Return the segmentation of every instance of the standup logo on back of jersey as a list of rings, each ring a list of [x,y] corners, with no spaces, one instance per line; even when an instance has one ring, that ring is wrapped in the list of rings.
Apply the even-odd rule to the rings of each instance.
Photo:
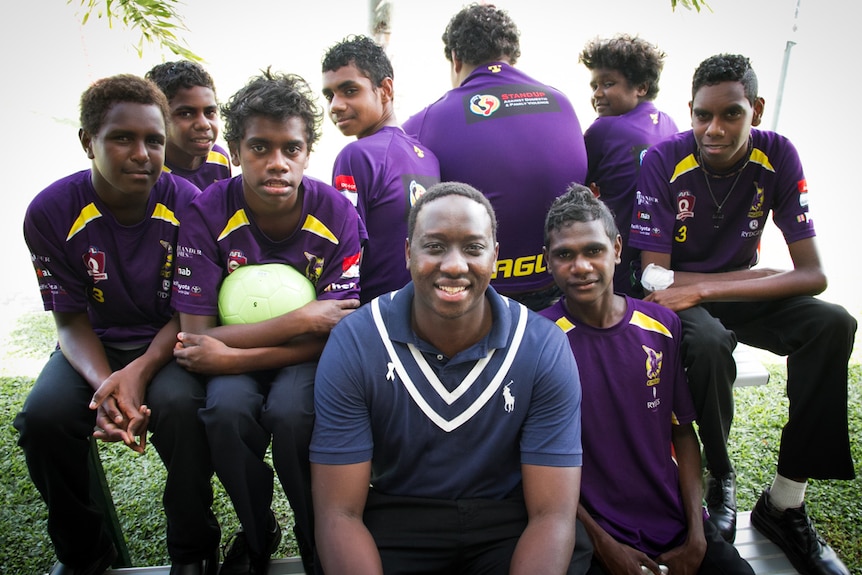
[[[490,118],[502,118],[521,115],[555,112],[560,112],[560,107],[556,97],[543,86],[525,85],[508,85],[489,88],[479,94],[469,94],[464,97],[465,115],[468,124],[479,122]]]

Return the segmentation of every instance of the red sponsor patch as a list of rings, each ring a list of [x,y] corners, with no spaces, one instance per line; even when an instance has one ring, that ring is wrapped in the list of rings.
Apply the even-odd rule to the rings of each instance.
[[[799,181],[798,180],[797,185],[799,193],[803,194],[808,192],[807,185],[807,180],[803,179]]]
[[[340,191],[356,192],[357,190],[354,178],[349,175],[337,175],[335,178],[335,187]]]
[[[347,271],[349,269],[353,266],[358,264],[360,260],[361,252],[355,254],[344,258],[342,263],[342,267],[343,271]]]

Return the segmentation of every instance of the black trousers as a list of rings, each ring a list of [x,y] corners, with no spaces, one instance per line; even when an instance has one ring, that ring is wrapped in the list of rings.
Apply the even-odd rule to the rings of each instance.
[[[294,514],[297,543],[304,560],[311,561],[314,545],[313,511],[311,502],[309,448],[314,419],[313,388],[317,362],[294,365],[277,370],[213,377],[207,384],[206,408],[200,412],[206,428],[215,470],[232,502],[253,553],[262,554],[265,548],[273,493],[274,472],[264,458],[271,439],[273,464]]]
[[[705,554],[697,575],[754,575],[754,570],[747,561],[740,556],[734,545],[725,541],[715,526],[709,520],[704,520],[704,532],[707,545]],[[605,575],[606,572],[597,558],[594,558],[588,575]]]
[[[104,529],[102,515],[89,496],[88,450],[95,423],[95,412],[87,408],[94,391],[67,360],[61,351],[54,351],[43,369],[13,423],[19,433],[19,444],[24,450],[30,476],[48,506],[48,531],[59,560],[72,567],[85,565],[105,550],[110,540]],[[149,427],[150,439],[168,470],[162,501],[167,519],[167,548],[172,561],[191,562],[203,558],[220,544],[220,529],[211,508],[213,497],[211,481],[213,471],[204,429],[196,413],[204,406],[205,392],[203,382],[172,361],[158,372],[148,387],[145,400],[152,411]],[[105,348],[112,369],[117,370],[141,355],[145,349],[123,350]],[[136,464],[130,454],[129,465]]]
[[[457,575],[508,575],[515,547],[527,523],[526,508],[522,496],[500,501],[479,499],[443,500],[385,495],[371,489],[365,508],[364,521],[374,539],[381,557],[385,574]],[[567,575],[582,575],[587,572],[592,556],[592,546],[583,525],[578,521],[575,547]]]
[[[722,475],[732,470],[726,447],[734,412],[732,385],[737,374],[732,354],[737,341],[787,357],[787,395],[790,403],[788,420],[783,429],[778,459],[778,473],[789,478],[850,479],[855,477],[849,443],[847,404],[848,361],[854,344],[856,321],[843,307],[811,297],[801,296],[777,301],[709,303],[679,312],[683,327],[682,348],[684,361],[697,412],[699,432],[708,466],[715,475]]]

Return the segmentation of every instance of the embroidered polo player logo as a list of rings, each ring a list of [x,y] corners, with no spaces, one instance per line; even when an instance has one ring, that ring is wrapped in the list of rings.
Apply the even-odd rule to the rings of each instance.
[[[503,387],[504,404],[504,408],[507,413],[511,413],[514,409],[515,397],[510,391],[510,387],[513,381],[511,381]]]

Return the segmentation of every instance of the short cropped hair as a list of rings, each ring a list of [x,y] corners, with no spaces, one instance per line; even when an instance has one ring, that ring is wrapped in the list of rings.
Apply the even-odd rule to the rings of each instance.
[[[511,64],[515,64],[520,55],[519,30],[506,11],[497,8],[492,4],[474,4],[469,5],[452,17],[442,37],[444,44],[445,55],[448,60],[452,61],[452,52],[459,60],[472,65],[478,65],[487,62],[498,60],[505,56]]]
[[[100,79],[95,82],[84,91],[80,99],[80,125],[83,130],[92,135],[97,134],[101,128],[106,115],[112,106],[117,103],[126,102],[147,105],[154,105],[158,107],[166,124],[170,114],[167,100],[165,96],[156,84],[144,78],[129,74],[121,74]]]
[[[560,230],[575,222],[582,222],[599,221],[602,225],[607,236],[613,243],[619,235],[619,230],[611,212],[604,202],[597,198],[589,188],[580,184],[572,183],[564,194],[556,198],[549,209],[545,222],[544,235],[544,241],[546,248],[549,244],[551,232]]]
[[[172,62],[166,62],[155,66],[147,72],[145,77],[156,83],[164,93],[169,102],[174,98],[179,90],[200,87],[209,88],[215,93],[214,81],[210,75],[200,64],[186,60]]]
[[[232,96],[220,109],[225,126],[224,139],[229,143],[237,143],[244,137],[247,124],[250,118],[262,116],[277,121],[284,121],[297,116],[305,122],[306,144],[310,152],[320,136],[323,112],[317,103],[311,89],[302,77],[295,74],[272,73],[269,68],[259,75],[251,78],[249,82]]]
[[[394,73],[392,65],[383,47],[369,37],[361,35],[351,35],[329,48],[322,60],[322,72],[335,71],[345,66],[352,64],[376,86],[380,86],[386,77],[394,79]]]
[[[622,74],[632,87],[642,84],[647,84],[648,88],[645,96],[645,100],[653,100],[657,97],[659,90],[659,80],[664,64],[666,54],[655,45],[639,37],[626,34],[620,34],[610,38],[602,39],[597,37],[586,44],[579,56],[579,62],[583,63],[589,70],[602,69],[616,70]]]
[[[465,197],[483,206],[488,214],[490,219],[492,231],[492,237],[496,242],[497,220],[494,210],[490,202],[483,194],[473,187],[467,184],[459,182],[441,182],[431,186],[418,199],[411,209],[408,218],[408,241],[412,241],[419,213],[428,203],[441,198],[454,195]]]
[[[692,83],[692,100],[701,87],[714,85],[724,82],[740,82],[743,86],[745,95],[749,102],[753,105],[758,96],[758,81],[749,58],[741,55],[727,54],[721,54],[712,56],[701,62],[695,71]]]

